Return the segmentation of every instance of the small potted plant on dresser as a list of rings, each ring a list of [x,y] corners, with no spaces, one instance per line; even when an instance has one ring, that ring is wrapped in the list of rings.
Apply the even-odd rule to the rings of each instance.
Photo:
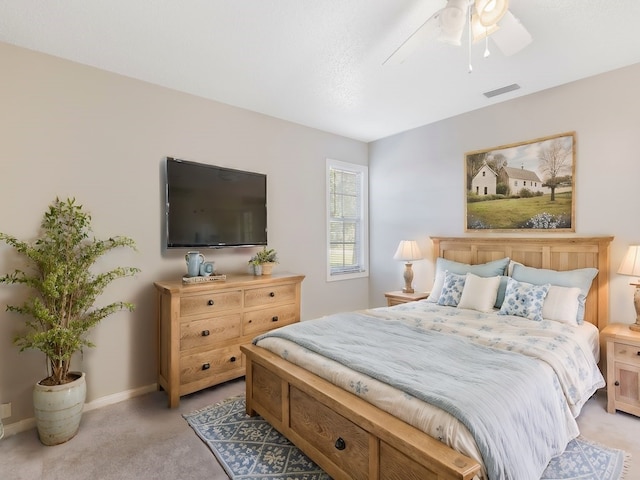
[[[78,431],[86,394],[85,372],[69,371],[72,354],[94,345],[84,336],[104,318],[122,309],[133,311],[133,304],[125,302],[114,302],[102,307],[94,307],[95,300],[114,279],[135,275],[140,270],[133,267],[118,267],[103,273],[94,273],[93,269],[98,259],[108,252],[119,247],[135,248],[134,240],[126,237],[112,237],[106,240],[100,240],[89,236],[91,231],[91,217],[74,199],[60,200],[56,198],[44,215],[41,224],[41,235],[33,242],[22,241],[11,235],[0,233],[0,239],[27,259],[28,268],[0,276],[0,284],[23,284],[34,292],[20,305],[7,305],[6,309],[26,316],[25,329],[14,337],[14,343],[20,350],[37,349],[46,355],[48,368],[47,377],[36,383],[33,394],[34,410],[39,437],[43,445],[56,445],[70,440]]]
[[[276,249],[267,249],[265,245],[262,250],[258,251],[255,255],[251,257],[248,263],[253,266],[255,275],[268,275],[272,274],[272,270],[276,263],[278,263],[277,254]]]

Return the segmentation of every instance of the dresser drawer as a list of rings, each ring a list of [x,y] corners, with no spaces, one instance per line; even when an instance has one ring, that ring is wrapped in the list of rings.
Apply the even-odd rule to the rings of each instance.
[[[189,355],[182,356],[181,361],[180,377],[182,385],[195,381],[217,374],[222,373],[239,368],[243,366],[243,359],[239,345],[226,348],[216,349],[205,352]]]
[[[245,290],[244,297],[244,305],[246,308],[270,305],[271,304],[291,302],[295,301],[296,297],[296,284],[285,284]]]
[[[294,387],[290,388],[290,428],[312,445],[353,479],[368,479],[369,451],[369,433],[306,394]]]
[[[618,342],[614,342],[614,357],[616,361],[637,365],[640,365],[640,346],[636,345],[631,345]]]
[[[240,309],[242,305],[242,290],[216,293],[208,293],[197,295],[183,296],[180,300],[180,317],[209,313],[213,314],[234,309]]]
[[[240,337],[241,325],[241,313],[234,314],[184,322],[181,327],[180,349],[184,350],[211,345],[224,341]]]
[[[243,328],[243,335],[256,335],[270,330],[276,328],[293,323],[299,320],[298,315],[298,309],[295,304],[291,304],[282,306],[248,312],[244,313]]]

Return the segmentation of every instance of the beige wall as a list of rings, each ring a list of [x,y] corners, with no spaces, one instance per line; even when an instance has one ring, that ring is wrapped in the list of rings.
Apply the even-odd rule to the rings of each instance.
[[[633,288],[627,284],[634,279],[616,273],[628,245],[640,242],[640,223],[637,212],[640,172],[640,93],[640,63],[632,66],[485,108],[370,143],[369,166],[370,177],[371,255],[370,304],[383,305],[383,291],[401,287],[403,266],[391,259],[400,239],[419,239],[431,259],[429,235],[464,235],[464,153],[572,131],[576,131],[576,235],[614,235],[615,239],[611,246],[610,297],[611,322],[633,323],[636,319],[632,302]],[[428,290],[433,278],[432,261],[421,261],[414,264],[415,289]]]
[[[277,270],[303,273],[302,316],[306,319],[335,311],[362,308],[368,303],[368,279],[329,283],[325,282],[325,204],[324,175],[326,157],[366,165],[369,148],[366,144],[37,53],[0,43],[1,74],[0,100],[0,230],[25,239],[34,238],[43,212],[55,197],[73,196],[91,212],[96,236],[127,235],[136,240],[139,252],[118,251],[106,258],[104,264],[137,266],[143,270],[135,279],[122,279],[110,286],[104,299],[134,301],[138,307],[134,313],[119,313],[105,320],[90,335],[97,347],[86,350],[73,366],[87,372],[88,402],[155,383],[155,337],[153,280],[179,278],[185,270],[183,250],[163,252],[161,248],[161,164],[166,155],[268,174],[269,245],[278,250],[281,262]],[[24,319],[5,312],[4,305],[17,301],[18,287],[4,286],[0,288],[0,403],[12,402],[13,416],[4,421],[6,426],[32,416],[31,399],[32,385],[46,375],[44,357],[38,352],[19,353],[10,341]],[[203,251],[223,272],[246,271],[246,262],[252,252],[244,248]],[[4,245],[0,245],[0,272],[9,272],[18,265],[15,254]]]

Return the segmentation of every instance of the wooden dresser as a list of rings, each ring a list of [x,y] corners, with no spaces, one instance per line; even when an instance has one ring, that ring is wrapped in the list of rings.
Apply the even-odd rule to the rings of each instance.
[[[248,343],[257,335],[272,329],[299,321],[302,275],[276,274],[268,276],[228,275],[226,280],[185,285],[180,281],[154,282],[157,292],[158,349],[158,385],[168,393],[170,408],[178,406],[180,397],[225,381],[245,375],[245,362],[239,346]]]

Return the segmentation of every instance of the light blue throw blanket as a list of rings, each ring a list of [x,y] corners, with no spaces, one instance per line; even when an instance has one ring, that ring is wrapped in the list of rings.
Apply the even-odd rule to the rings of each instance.
[[[567,438],[565,402],[561,388],[552,369],[542,368],[536,360],[520,354],[475,344],[467,338],[422,329],[394,320],[386,320],[358,313],[346,313],[300,323],[272,331],[255,339],[254,343],[265,337],[279,337],[290,341],[394,387],[450,413],[468,428],[476,441],[490,480],[538,480],[552,457],[561,454],[571,437]]]

